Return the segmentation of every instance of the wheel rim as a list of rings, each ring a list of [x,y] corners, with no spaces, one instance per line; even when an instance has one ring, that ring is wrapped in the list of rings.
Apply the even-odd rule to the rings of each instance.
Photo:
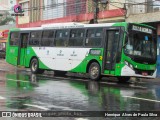
[[[36,71],[37,69],[37,65],[38,67],[37,62],[36,60],[33,60],[32,65],[32,71]]]
[[[94,78],[98,76],[99,72],[98,67],[95,66],[91,68],[91,76],[95,77]]]

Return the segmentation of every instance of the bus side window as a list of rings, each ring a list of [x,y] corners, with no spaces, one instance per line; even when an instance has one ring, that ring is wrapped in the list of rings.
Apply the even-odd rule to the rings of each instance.
[[[42,35],[41,46],[52,46],[53,44],[54,35],[54,31],[52,30],[46,30],[44,31],[43,31]]]
[[[71,46],[83,46],[84,32],[86,31],[83,29],[72,29],[71,32],[68,45]]]
[[[85,46],[101,46],[102,42],[102,28],[91,28],[93,29],[88,29],[87,32],[86,41],[85,42]]]
[[[67,40],[69,35],[68,30],[57,30],[56,32],[56,36],[54,41],[54,45],[59,47],[60,46],[67,47],[68,45]]]
[[[12,46],[18,45],[19,41],[18,37],[19,39],[19,32],[11,32],[10,37],[10,45],[14,45]]]
[[[34,46],[39,46],[39,41],[41,38],[41,31],[35,31],[31,32],[31,35],[29,41],[29,45]]]

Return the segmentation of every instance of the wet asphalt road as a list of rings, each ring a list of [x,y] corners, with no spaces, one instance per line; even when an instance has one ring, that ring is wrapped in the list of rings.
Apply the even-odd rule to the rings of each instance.
[[[30,74],[30,72],[20,71],[16,72],[12,72],[0,71],[0,111],[152,111],[160,111],[160,83],[158,82],[142,81],[138,83],[133,83],[129,82],[124,84],[108,79],[108,81],[104,80],[100,82],[96,82],[81,78],[69,77],[57,77],[55,78],[51,75],[38,75]],[[132,118],[101,118],[75,118],[65,118],[67,120],[86,120],[113,119],[117,120],[118,119],[122,120],[126,119],[127,120]],[[51,118],[57,120],[63,120],[64,118]],[[155,119],[159,120],[155,116],[154,120]],[[146,118],[148,119],[152,119],[154,118]],[[147,120],[145,118],[140,118],[143,119]],[[45,119],[50,119],[49,117]]]

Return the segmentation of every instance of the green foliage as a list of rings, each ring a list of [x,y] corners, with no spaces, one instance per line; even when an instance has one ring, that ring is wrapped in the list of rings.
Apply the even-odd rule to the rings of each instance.
[[[15,20],[11,17],[6,17],[5,19],[0,22],[0,25],[6,25],[7,23],[12,21],[15,22]]]

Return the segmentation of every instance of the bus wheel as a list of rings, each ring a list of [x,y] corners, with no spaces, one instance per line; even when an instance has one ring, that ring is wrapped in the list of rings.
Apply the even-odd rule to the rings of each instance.
[[[91,63],[91,65],[89,67],[89,76],[91,80],[99,80],[101,76],[100,73],[101,75],[100,68],[100,67],[98,63],[96,62],[95,62]]]
[[[131,77],[125,76],[122,77],[118,77],[118,82],[123,83],[127,82],[131,79],[129,78]]]
[[[42,74],[44,71],[45,70],[39,69],[39,65],[38,60],[37,58],[33,58],[31,61],[30,68],[32,73],[37,74],[37,73]]]

